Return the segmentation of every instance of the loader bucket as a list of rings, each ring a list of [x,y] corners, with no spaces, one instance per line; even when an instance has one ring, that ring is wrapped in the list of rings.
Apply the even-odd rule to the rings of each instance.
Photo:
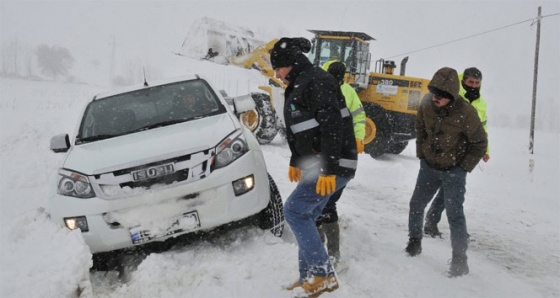
[[[206,17],[204,17],[194,21],[183,42],[179,54],[183,56],[187,56],[196,59],[205,59],[223,64],[227,64],[234,58],[251,52],[257,47],[265,43],[262,39],[258,38],[253,31],[247,28]],[[209,51],[210,47],[215,56],[209,57]]]

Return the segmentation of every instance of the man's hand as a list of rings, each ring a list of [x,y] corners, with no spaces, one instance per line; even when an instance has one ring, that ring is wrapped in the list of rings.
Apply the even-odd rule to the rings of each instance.
[[[316,193],[322,196],[328,195],[335,191],[336,189],[336,176],[334,175],[320,175],[317,182],[316,187]]]
[[[488,162],[488,161],[490,158],[489,154],[485,154],[482,159],[483,159],[484,162]]]
[[[297,182],[301,180],[302,178],[302,174],[299,168],[292,166],[290,166],[289,169],[288,176],[290,181],[293,182]]]
[[[357,138],[356,137],[357,153],[360,154],[364,152],[364,145],[362,140]]]

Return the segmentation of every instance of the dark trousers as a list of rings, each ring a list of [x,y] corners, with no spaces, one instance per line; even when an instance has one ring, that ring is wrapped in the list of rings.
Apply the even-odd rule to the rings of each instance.
[[[445,171],[435,169],[430,167],[425,160],[421,160],[419,173],[414,191],[410,201],[409,222],[409,238],[423,239],[423,233],[424,209],[440,187],[444,195],[444,205],[450,228],[451,240],[453,255],[462,256],[466,256],[466,252],[468,247],[468,238],[466,222],[463,210],[463,206],[465,195],[466,178],[467,172],[461,168],[457,166]]]
[[[329,256],[333,258],[334,262],[337,262],[340,258],[340,230],[338,222],[338,216],[336,203],[340,198],[345,187],[344,186],[332,194],[324,208],[323,207],[322,213],[316,223],[317,224],[319,233],[321,237],[322,242],[327,244],[327,252]]]
[[[437,227],[437,226],[441,219],[442,215],[443,212],[445,208],[444,201],[444,194],[442,190],[440,189],[435,197],[432,202],[426,214],[425,219],[425,225],[428,227],[432,228]]]

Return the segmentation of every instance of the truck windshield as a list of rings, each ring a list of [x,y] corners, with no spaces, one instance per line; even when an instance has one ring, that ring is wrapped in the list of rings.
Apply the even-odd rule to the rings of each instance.
[[[76,138],[76,144],[81,144],[160,127],[194,120],[227,112],[226,110],[210,87],[202,80],[198,79],[164,85],[149,87],[134,91],[95,100],[88,105],[83,116],[78,134]]]

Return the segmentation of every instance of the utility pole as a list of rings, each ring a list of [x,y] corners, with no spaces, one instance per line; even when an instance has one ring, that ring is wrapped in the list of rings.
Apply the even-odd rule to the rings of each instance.
[[[112,43],[111,55],[110,64],[109,85],[109,86],[113,86],[113,82],[115,73],[115,69],[116,51],[116,38],[113,34]]]
[[[534,169],[534,160],[532,156],[534,151],[534,137],[535,119],[536,101],[537,87],[538,71],[539,51],[540,41],[541,15],[541,6],[538,7],[537,26],[536,45],[535,49],[534,72],[533,84],[532,97],[531,121],[530,130],[529,151],[531,155],[529,162],[529,171],[532,173]]]

